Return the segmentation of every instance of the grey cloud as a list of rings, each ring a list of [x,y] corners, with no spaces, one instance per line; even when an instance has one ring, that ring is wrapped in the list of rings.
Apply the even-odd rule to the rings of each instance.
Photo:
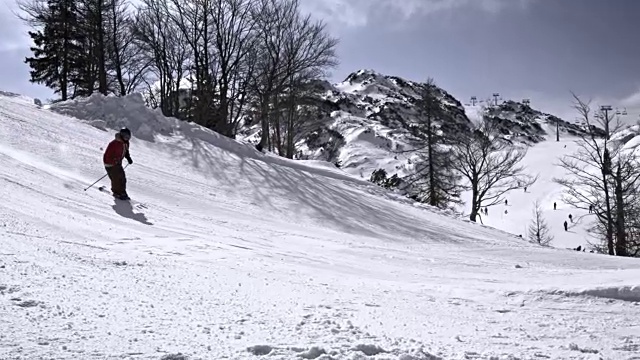
[[[28,65],[24,63],[25,57],[30,55],[29,50],[25,48],[20,49],[0,50],[0,90],[7,91],[33,97],[37,97],[43,100],[53,97],[53,92],[44,86],[30,83],[29,80],[30,77]]]
[[[491,13],[496,13],[508,7],[518,7],[525,8],[532,0],[303,0],[303,7],[307,10],[330,22],[345,24],[354,27],[365,26],[369,23],[374,14],[383,14],[389,20],[406,19],[415,16],[424,15],[453,10],[464,7],[473,7]]]

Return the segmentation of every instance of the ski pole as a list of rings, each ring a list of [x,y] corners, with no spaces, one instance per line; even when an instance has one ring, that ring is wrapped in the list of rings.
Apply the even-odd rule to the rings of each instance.
[[[85,191],[92,187],[100,181],[109,174],[106,174],[100,178],[92,184],[83,190]]]
[[[106,174],[104,175],[100,178],[97,180],[92,184],[83,190],[85,191],[92,187],[108,175],[109,174]],[[126,169],[129,165],[128,163],[123,169]]]

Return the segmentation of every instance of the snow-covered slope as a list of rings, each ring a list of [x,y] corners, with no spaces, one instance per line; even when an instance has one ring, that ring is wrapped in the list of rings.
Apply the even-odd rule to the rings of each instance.
[[[630,359],[640,350],[640,329],[637,318],[640,295],[640,261],[564,250],[542,248],[505,233],[438,214],[321,162],[294,162],[258,153],[250,146],[221,137],[197,126],[165,118],[142,107],[138,96],[123,99],[94,97],[82,102],[57,104],[54,109],[82,120],[36,107],[28,98],[0,96],[0,324],[0,358],[106,359],[179,359],[178,352],[192,359],[515,359]],[[135,129],[131,152],[135,163],[126,170],[133,203],[117,202],[96,189],[82,190],[102,174],[101,151],[114,134],[108,128],[123,124]]]
[[[540,142],[531,146],[522,163],[528,173],[538,175],[538,181],[525,192],[521,190],[512,191],[506,194],[507,205],[500,204],[489,209],[489,215],[482,218],[484,224],[515,234],[526,236],[528,228],[534,215],[535,201],[538,200],[543,210],[543,216],[550,228],[551,235],[555,238],[550,245],[561,248],[576,248],[580,246],[588,250],[592,248],[591,244],[599,244],[598,239],[592,236],[592,230],[595,220],[595,215],[589,214],[587,210],[576,209],[563,202],[563,189],[553,180],[570,176],[559,164],[562,157],[577,153],[579,137],[573,136],[571,132],[561,133],[560,141],[556,141],[554,125],[541,123],[541,127],[546,134]],[[612,135],[611,142],[623,142],[625,151],[639,151],[635,149],[640,145],[640,124],[626,128]],[[568,221],[568,230],[564,231],[563,222]],[[466,205],[458,210],[469,213]],[[557,203],[557,210],[553,208],[553,203]],[[468,200],[469,194],[465,194],[465,200]],[[573,219],[569,218],[571,214]]]
[[[538,175],[538,179],[535,184],[529,187],[526,192],[521,189],[509,192],[504,196],[508,203],[490,207],[488,215],[482,217],[482,223],[518,235],[527,236],[529,227],[534,216],[535,202],[539,201],[543,211],[543,216],[550,229],[550,233],[554,238],[550,245],[559,248],[575,248],[579,246],[589,248],[589,241],[595,241],[589,235],[589,231],[593,218],[587,211],[579,210],[571,207],[562,201],[562,189],[553,179],[565,177],[567,172],[557,164],[562,156],[572,154],[577,150],[576,137],[564,136],[557,143],[554,138],[531,147],[523,160],[522,166],[533,175]],[[563,224],[565,220],[569,223],[568,231],[564,230]],[[469,212],[465,206],[461,211]],[[557,206],[555,211],[553,206],[555,202]],[[568,218],[571,213],[573,221]]]

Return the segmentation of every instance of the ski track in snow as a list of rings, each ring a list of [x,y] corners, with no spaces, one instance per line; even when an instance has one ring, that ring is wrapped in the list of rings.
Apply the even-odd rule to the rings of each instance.
[[[0,97],[0,250],[0,359],[180,359],[179,353],[191,359],[296,359],[639,359],[640,347],[640,261],[558,249],[542,248],[500,231],[444,216],[316,162],[292,162],[257,153],[249,147],[214,135],[200,136],[187,126],[171,135],[155,134],[152,143],[133,138],[131,151],[135,164],[127,169],[129,192],[135,203],[119,202],[96,189],[82,190],[102,175],[101,154],[113,135],[76,119],[40,109],[22,97]]]

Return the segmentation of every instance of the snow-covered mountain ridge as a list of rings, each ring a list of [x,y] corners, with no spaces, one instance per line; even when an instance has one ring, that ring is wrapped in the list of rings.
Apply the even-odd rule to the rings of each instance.
[[[0,333],[0,358],[54,359],[294,359],[423,360],[444,359],[628,359],[640,348],[637,316],[639,261],[542,247],[500,231],[448,217],[318,161],[293,161],[257,152],[250,144],[227,139],[197,125],[181,122],[145,108],[139,95],[122,98],[92,97],[43,109],[24,97],[0,95],[0,264],[0,316],[5,332]],[[134,203],[114,201],[108,194],[86,187],[104,174],[101,153],[121,125],[135,129],[131,150],[134,164],[127,169],[129,191]]]
[[[411,171],[413,154],[407,151],[417,146],[409,139],[410,127],[420,121],[417,105],[421,92],[425,87],[425,83],[407,80],[396,76],[384,75],[372,70],[360,70],[348,75],[343,82],[336,84],[325,82],[315,84],[315,93],[324,110],[326,120],[298,143],[301,158],[322,160],[334,163],[347,172],[368,180],[374,170],[383,169],[390,175],[404,176]],[[561,136],[581,134],[585,127],[534,109],[528,105],[509,100],[495,106],[477,106],[465,105],[444,89],[436,86],[437,98],[441,101],[442,115],[435,122],[444,133],[453,134],[469,131],[471,125],[484,117],[498,124],[504,139],[528,145],[533,145],[555,135],[556,123]],[[254,133],[248,139],[256,138]]]
[[[497,124],[502,135],[514,141],[520,141],[529,144],[535,144],[550,139],[556,140],[556,130],[561,137],[570,136],[578,136],[585,133],[586,125],[569,122],[551,114],[545,113],[535,109],[526,104],[512,100],[508,100],[497,105],[488,107],[484,110],[485,118]],[[594,126],[592,127],[599,136],[605,136],[605,131]]]

